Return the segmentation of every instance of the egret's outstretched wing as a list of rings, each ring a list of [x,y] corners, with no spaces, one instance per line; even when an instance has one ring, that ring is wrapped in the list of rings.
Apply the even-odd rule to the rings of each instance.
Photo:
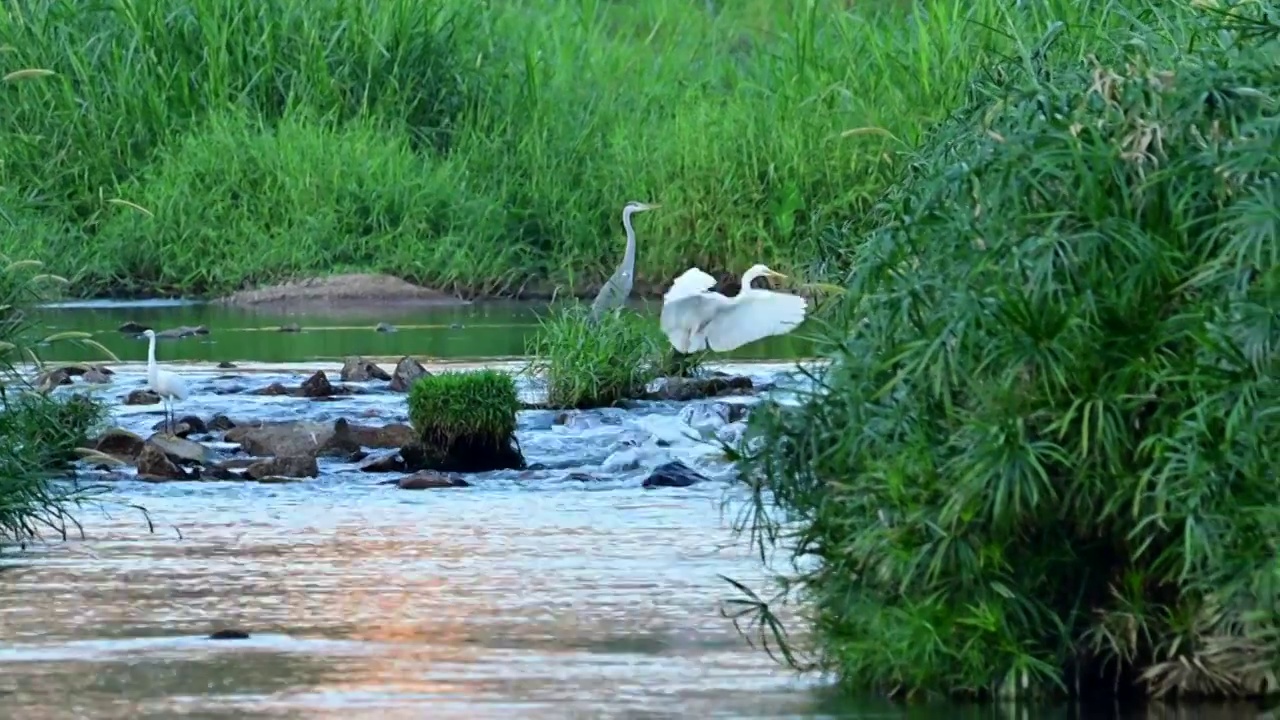
[[[735,297],[713,314],[702,331],[707,345],[711,350],[718,352],[729,351],[763,338],[788,333],[804,320],[807,304],[804,298],[796,295],[760,290],[754,290]]]
[[[732,300],[716,292],[688,293],[673,300],[665,299],[660,316],[660,327],[677,351],[686,354],[706,349],[707,345],[703,329],[709,320]]]
[[[696,267],[692,267],[674,280],[671,287],[664,296],[664,304],[669,303],[685,298],[703,293],[711,289],[716,283],[714,278]]]

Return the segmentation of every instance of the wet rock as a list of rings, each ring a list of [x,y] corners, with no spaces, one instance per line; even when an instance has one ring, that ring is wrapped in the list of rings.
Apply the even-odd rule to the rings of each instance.
[[[576,414],[569,411],[560,411],[555,416],[553,420],[553,425],[567,425]]]
[[[58,368],[58,369],[47,371],[40,374],[36,379],[35,385],[40,390],[46,392],[56,387],[64,385],[71,385],[73,382],[71,374],[67,368]]]
[[[264,396],[285,396],[292,395],[293,391],[279,382],[273,382],[267,386],[251,391],[250,394]]]
[[[220,361],[216,367],[220,369],[234,369],[238,367],[237,365],[229,361]]]
[[[147,325],[143,325],[135,322],[129,321],[118,327],[118,332],[125,334],[140,334],[151,328]]]
[[[97,385],[104,384],[110,384],[112,372],[104,368],[91,368],[83,374],[82,379],[84,383]]]
[[[375,457],[361,465],[359,469],[363,472],[373,473],[396,472],[402,473],[407,471],[407,467],[404,459],[399,452],[395,452]]]
[[[123,402],[124,405],[148,405],[161,403],[161,399],[159,395],[147,389],[135,389],[126,396]]]
[[[328,397],[334,395],[334,388],[329,381],[324,371],[318,371],[302,383],[300,387],[301,393],[304,397],[313,398]]]
[[[369,457],[370,453],[363,450],[358,450],[349,455],[346,460],[349,463],[358,463]]]
[[[279,332],[292,333],[296,333],[301,331],[300,326],[296,323],[290,323],[280,326],[278,329]]]
[[[249,633],[238,629],[223,629],[212,632],[207,639],[216,640],[233,640],[250,639]]]
[[[326,423],[299,421],[293,421],[252,425],[239,425],[227,431],[224,439],[228,442],[239,444],[246,453],[259,457],[330,456],[343,457],[362,449],[352,436],[348,422],[341,418],[331,425]]]
[[[352,424],[344,420],[339,421],[344,423],[349,436],[361,446],[366,448],[379,449],[398,448],[415,443],[418,438],[417,434],[410,425],[396,423],[380,426],[371,426]]]
[[[319,473],[317,461],[314,455],[274,457],[252,463],[244,470],[247,476],[256,480],[261,480],[272,477],[291,478],[317,477]]]
[[[429,374],[423,365],[415,359],[409,356],[405,356],[398,361],[390,378],[390,389],[395,392],[406,392],[417,379]]]
[[[364,382],[375,379],[385,381],[393,380],[393,376],[388,373],[375,363],[358,356],[345,357],[340,376],[342,382]]]
[[[708,479],[679,460],[665,463],[655,468],[642,484],[643,488],[666,487],[687,487],[707,480]]]
[[[588,473],[580,472],[571,472],[564,479],[568,481],[589,482],[596,482],[600,480],[598,477]]]
[[[207,430],[211,432],[224,432],[236,427],[236,423],[223,414],[216,414],[207,424]]]
[[[156,337],[160,339],[176,339],[200,335],[209,335],[209,329],[203,325],[197,326],[181,326],[156,332]]]
[[[375,326],[375,332],[395,332],[397,331],[396,327],[390,324],[381,322]]]
[[[746,424],[740,421],[725,425],[717,430],[715,436],[718,441],[732,448],[737,446],[742,442],[746,429]]]
[[[429,470],[424,470],[401,478],[396,482],[398,489],[409,490],[470,487],[469,483],[462,479],[452,475]]]
[[[185,438],[192,434],[204,434],[210,431],[202,419],[196,416],[189,415],[178,419],[172,428],[167,427],[168,421],[162,420],[153,425],[152,430],[161,432],[181,438]]]
[[[188,464],[211,465],[218,460],[216,452],[200,443],[183,438],[160,433],[156,433],[146,440],[147,444],[160,448],[172,460],[180,464]]]
[[[168,457],[167,453],[156,444],[146,442],[137,456],[136,465],[138,478],[142,480],[157,481],[187,479],[187,473]]]
[[[137,458],[142,450],[145,440],[140,436],[122,428],[111,428],[89,444],[93,450],[118,458],[125,459],[131,462]]]
[[[686,401],[730,394],[746,394],[753,389],[752,379],[744,376],[735,376],[731,377],[683,378],[674,377],[663,378],[659,388],[648,395],[649,399],[668,401]]]

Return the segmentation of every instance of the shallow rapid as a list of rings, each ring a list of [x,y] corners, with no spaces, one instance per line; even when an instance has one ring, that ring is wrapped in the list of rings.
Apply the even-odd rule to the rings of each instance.
[[[470,475],[471,488],[403,491],[353,464],[324,458],[319,478],[291,484],[111,481],[108,511],[83,510],[87,540],[37,546],[0,571],[0,702],[17,717],[36,718],[489,718],[821,717],[821,691],[747,646],[718,611],[718,599],[735,595],[720,573],[760,587],[764,571],[731,535],[733,470],[709,439],[733,433],[724,406],[751,398],[724,398],[686,403],[646,403],[640,409],[590,411],[559,418],[551,411],[520,412],[518,437],[531,470]],[[274,381],[297,385],[313,368],[214,371],[207,367],[183,369],[195,393],[175,412],[243,421],[297,419],[382,424],[407,421],[405,397],[368,382],[366,392],[327,402],[244,394]],[[711,479],[692,488],[641,488],[653,466],[679,458]],[[163,415],[159,405],[114,407],[115,424],[146,436]],[[115,402],[145,382],[141,366],[118,366],[112,384],[94,391]],[[775,384],[788,366],[744,365],[724,369]],[[250,639],[209,640],[211,631],[243,629]],[[537,384],[521,380],[526,400],[539,395]],[[149,534],[144,516],[128,504],[145,506],[155,529]]]

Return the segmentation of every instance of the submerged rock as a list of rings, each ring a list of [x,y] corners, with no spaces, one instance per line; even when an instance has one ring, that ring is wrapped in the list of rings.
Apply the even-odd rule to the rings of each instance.
[[[462,479],[452,475],[429,470],[424,470],[401,478],[396,482],[398,489],[412,490],[470,487],[469,483]]]
[[[375,363],[358,356],[346,357],[339,376],[342,382],[366,382],[370,380],[375,380],[389,381],[393,379],[388,373]]]
[[[392,452],[394,453],[385,454],[371,459],[360,466],[360,471],[370,473],[399,472],[401,473],[406,472],[407,468],[406,462],[399,452]]]
[[[229,640],[250,639],[249,633],[238,629],[222,629],[215,631],[208,636],[208,639],[215,640]]]
[[[649,477],[644,480],[641,486],[645,488],[664,487],[687,487],[707,480],[707,478],[680,461],[676,460],[662,464],[653,470]]]
[[[209,335],[209,329],[203,325],[196,326],[182,326],[155,332],[157,338],[162,339],[169,338],[176,339],[200,335]]]
[[[140,334],[151,328],[147,325],[140,324],[136,322],[130,321],[120,325],[117,329],[117,331],[123,334],[131,334],[135,335]]]
[[[335,394],[335,389],[329,381],[327,376],[322,370],[316,372],[301,384],[300,389],[301,395],[308,398],[327,397],[331,396]]]
[[[414,358],[406,356],[398,360],[390,379],[390,389],[395,392],[407,392],[410,386],[419,378],[429,374],[423,365]]]
[[[207,424],[207,430],[213,432],[224,432],[232,428],[236,427],[236,423],[223,414],[218,414],[213,416]]]
[[[279,332],[292,333],[296,333],[301,331],[299,324],[295,323],[290,323],[280,326],[278,329]]]
[[[246,467],[245,474],[249,477],[256,480],[263,480],[269,478],[292,478],[317,477],[319,473],[318,465],[315,456],[311,455],[303,456],[275,457],[257,461]]]
[[[375,327],[375,331],[380,332],[396,332],[397,328],[390,324],[383,322],[379,322]]]
[[[234,369],[238,367],[237,365],[229,361],[220,361],[216,367],[220,369]]]
[[[108,368],[91,368],[84,373],[82,377],[84,383],[98,385],[110,384],[113,373]]]
[[[159,395],[147,389],[135,389],[128,394],[123,401],[123,405],[148,405],[161,403],[161,399]]]

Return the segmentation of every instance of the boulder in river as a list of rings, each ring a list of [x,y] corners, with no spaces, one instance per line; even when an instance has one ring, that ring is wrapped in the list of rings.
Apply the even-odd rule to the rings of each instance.
[[[161,399],[159,395],[147,389],[136,389],[128,393],[123,402],[124,405],[148,405],[161,403]]]
[[[109,429],[100,436],[88,444],[94,450],[128,462],[133,462],[141,453],[145,440],[140,436],[125,429],[116,427]]]
[[[362,464],[359,469],[363,472],[369,473],[404,472],[407,470],[407,465],[402,455],[398,452],[393,452],[372,458]]]
[[[398,361],[390,378],[390,389],[395,392],[406,392],[419,377],[430,375],[423,365],[413,357],[405,356]]]
[[[353,424],[342,417],[331,424],[305,421],[288,421],[235,426],[226,432],[224,441],[239,444],[246,453],[259,457],[320,456],[349,457],[365,447],[380,449],[396,448],[416,441],[416,434],[408,425],[392,424],[384,426],[366,426]]]
[[[311,455],[275,457],[260,460],[249,465],[245,471],[247,476],[256,480],[262,480],[275,477],[290,478],[317,477],[319,473],[318,465],[315,456]]]
[[[155,334],[158,339],[177,339],[200,335],[209,335],[209,329],[202,324],[197,326],[182,326],[168,329],[156,332]]]
[[[514,379],[509,373],[491,370],[447,372],[422,377],[411,388],[409,396],[409,412],[412,424],[418,435],[417,442],[401,448],[401,454],[411,470],[427,469],[448,472],[481,472],[504,469],[524,469],[525,463],[515,437],[516,413],[520,408]]]
[[[666,487],[687,487],[707,480],[707,478],[680,461],[676,460],[661,465],[655,468],[642,484],[643,488]]]
[[[328,398],[341,395],[348,395],[354,393],[355,389],[342,385],[332,385],[324,371],[317,371],[301,383],[298,388],[290,388],[279,382],[274,382],[266,386],[253,391],[249,394],[268,396],[281,396],[304,397],[314,399]]]
[[[686,401],[732,394],[747,394],[753,390],[753,381],[748,377],[740,376],[692,378],[671,377],[663,378],[659,387],[649,394],[649,399],[669,401]]]
[[[168,427],[169,421],[162,420],[153,425],[152,430],[183,438],[193,434],[202,434],[207,433],[209,429],[200,417],[192,415],[184,416],[173,423],[173,427]]]
[[[146,444],[158,447],[172,460],[180,464],[212,465],[218,461],[218,455],[214,450],[200,443],[188,439],[160,433],[156,433],[149,438]]]
[[[137,475],[139,479],[153,481],[182,480],[192,478],[190,474],[173,461],[163,449],[154,443],[148,442],[143,445],[136,460]]]
[[[340,377],[343,382],[366,382],[372,380],[378,380],[387,381],[392,380],[392,376],[375,363],[359,356],[345,357]]]

